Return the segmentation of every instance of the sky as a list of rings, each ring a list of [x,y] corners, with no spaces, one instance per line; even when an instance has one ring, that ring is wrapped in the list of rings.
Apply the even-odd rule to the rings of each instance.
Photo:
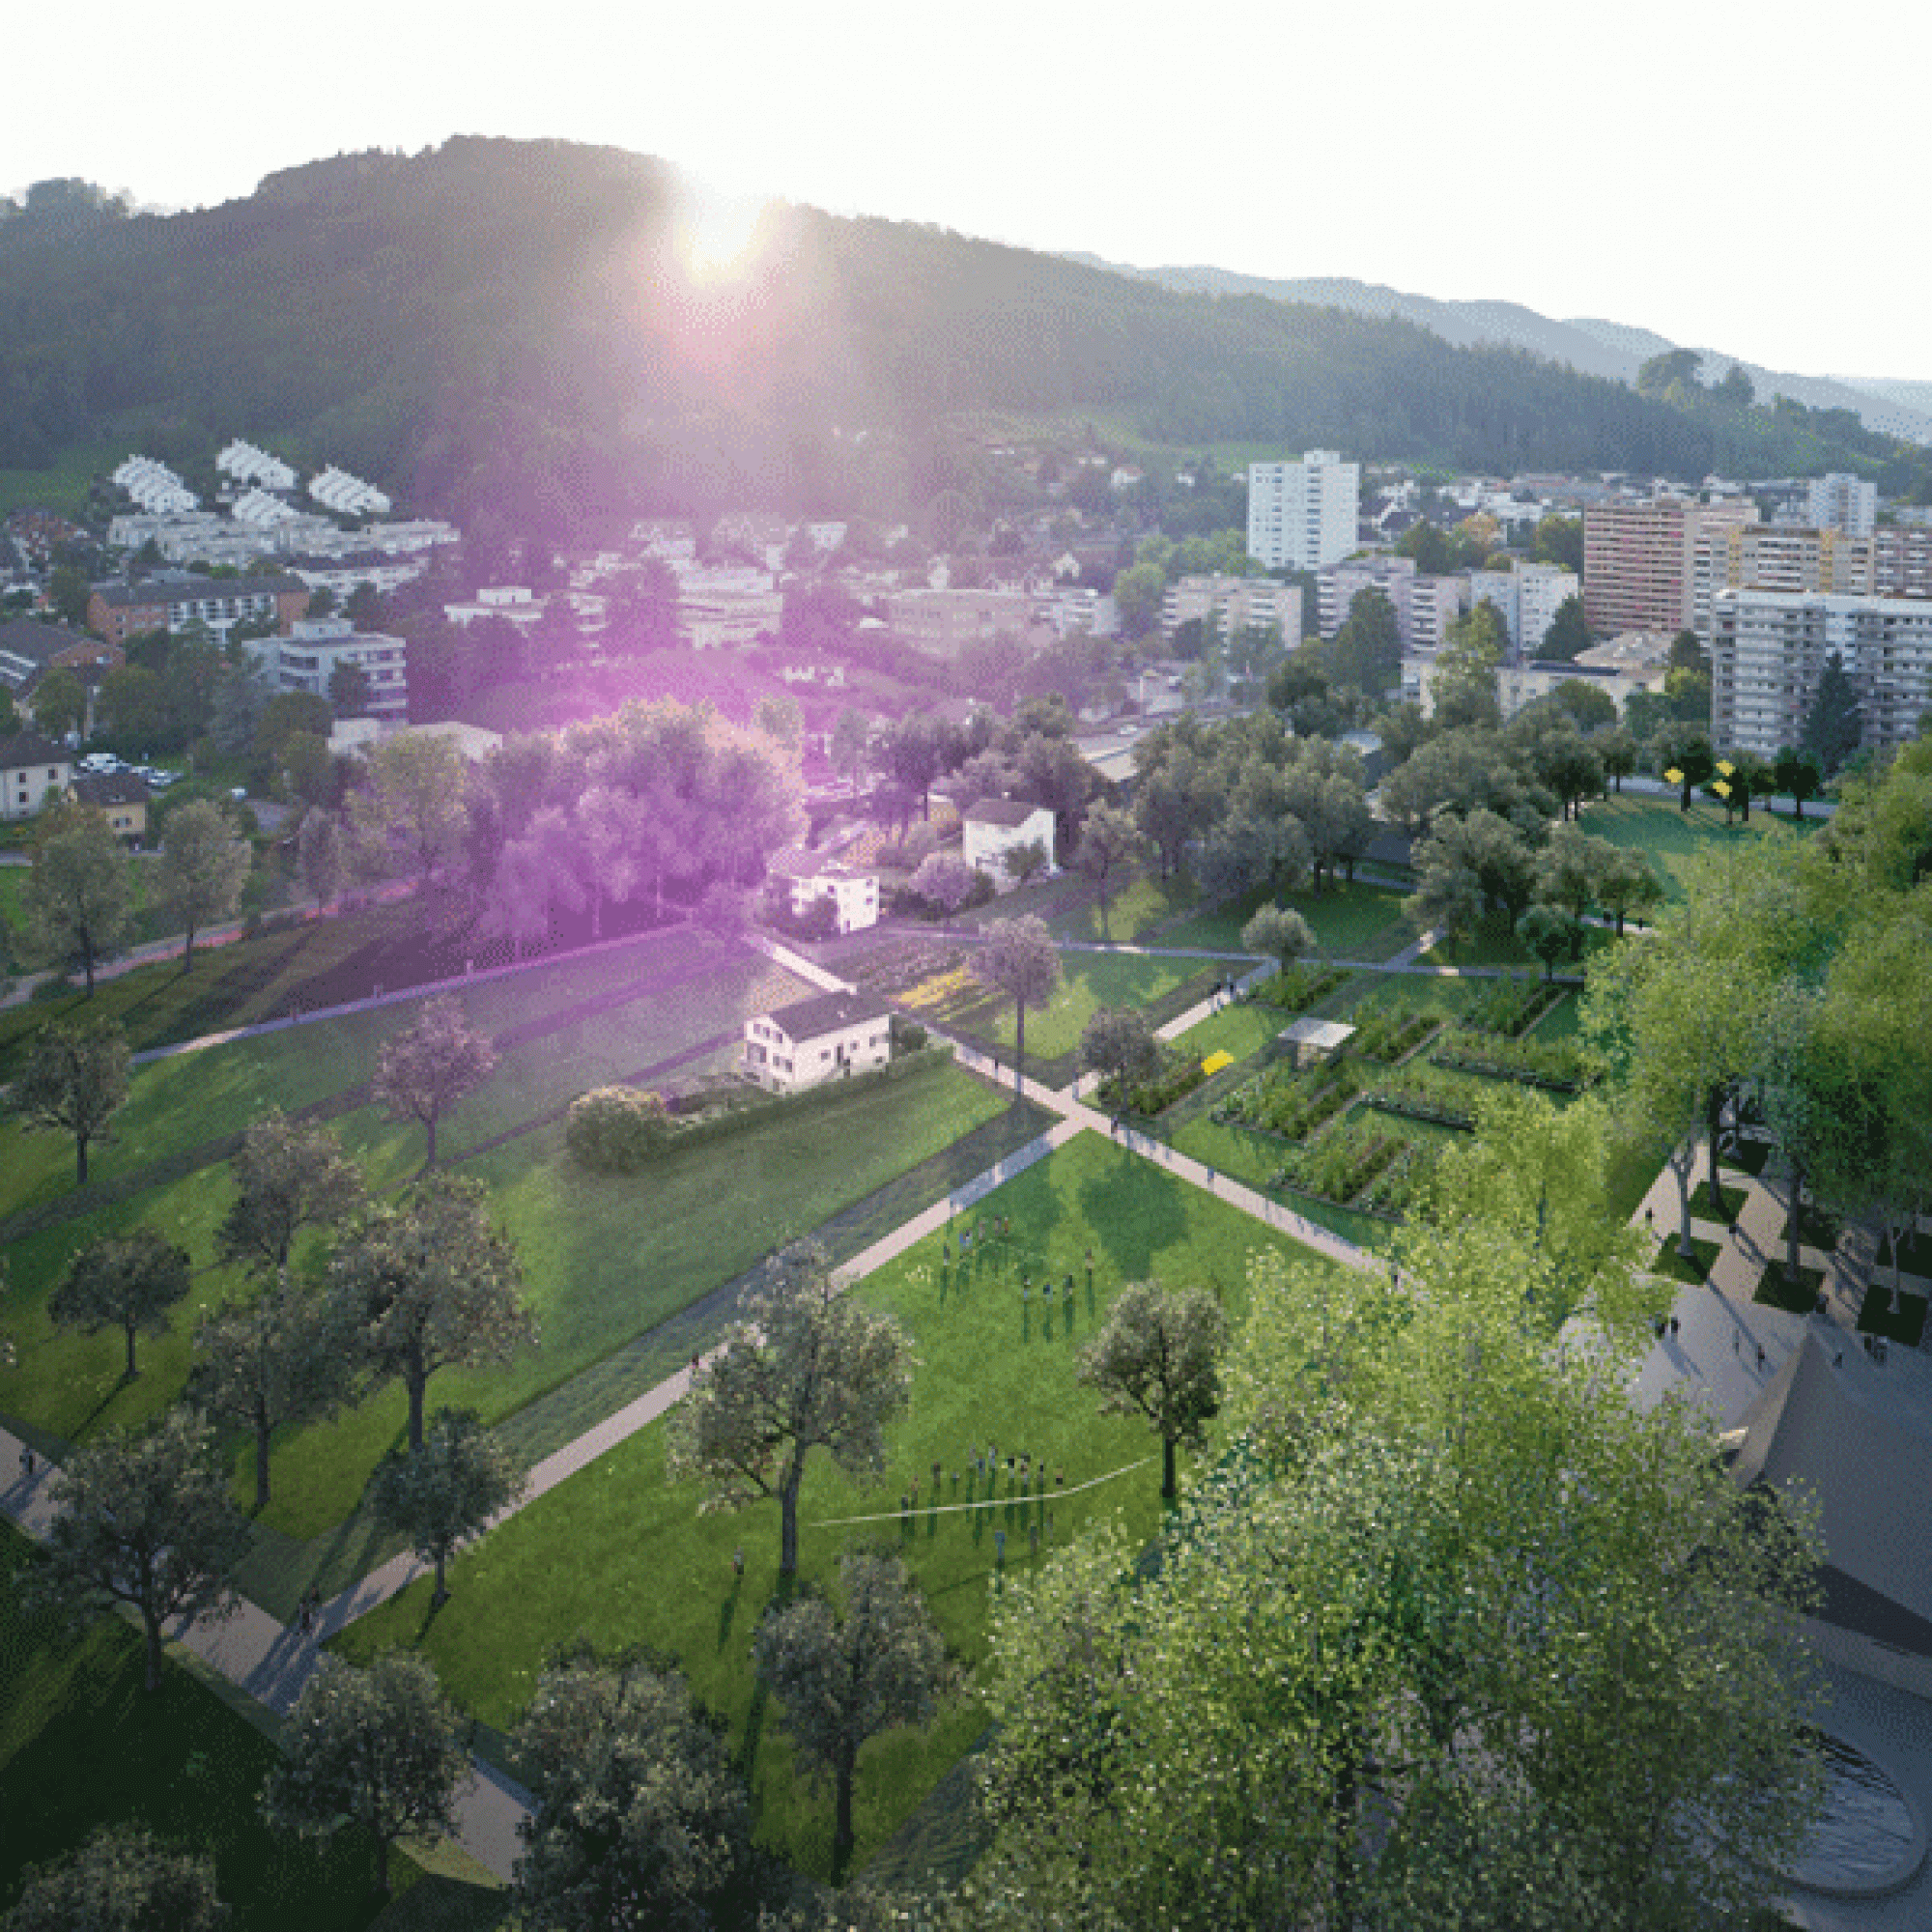
[[[36,6],[7,27],[8,104],[0,116],[0,190],[74,174],[173,208],[244,196],[266,172],[371,146],[413,153],[457,133],[576,139],[663,156],[724,194],[761,194],[1144,266],[1208,265],[1271,277],[1344,275],[1437,298],[1513,299],[1552,317],[1604,317],[1789,371],[1932,379],[1932,327],[1921,236],[1923,78],[1932,68],[1932,10],[1906,0],[1842,0],[1828,10],[1736,0],[1625,0],[1589,7],[1500,0],[1479,10],[1436,0],[1202,0],[1157,12],[1109,0],[983,0],[966,10],[846,0],[838,5],[582,0],[347,0],[279,11],[229,0],[95,0],[82,12]]]

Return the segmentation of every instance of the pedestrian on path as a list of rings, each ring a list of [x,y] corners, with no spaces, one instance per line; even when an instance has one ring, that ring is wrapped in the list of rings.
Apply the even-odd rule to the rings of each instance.
[[[1004,1529],[996,1528],[994,1533],[996,1548],[996,1568],[1003,1568],[1005,1551],[1006,1534]]]
[[[1765,1350],[1760,1342],[1756,1347],[1756,1360],[1758,1369],[1762,1371],[1765,1366],[1766,1360]]]
[[[742,1579],[745,1567],[745,1556],[743,1548],[739,1547],[734,1549],[731,1560],[734,1579]]]
[[[34,1478],[36,1471],[36,1457],[30,1446],[23,1445],[20,1454],[19,1463],[23,1477],[30,1481]]]

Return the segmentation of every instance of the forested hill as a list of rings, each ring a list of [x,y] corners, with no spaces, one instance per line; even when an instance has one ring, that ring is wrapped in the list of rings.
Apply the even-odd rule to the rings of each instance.
[[[345,156],[269,177],[253,196],[212,210],[163,217],[67,202],[0,219],[0,466],[41,464],[79,440],[119,437],[165,457],[242,433],[313,463],[331,459],[400,490],[412,504],[560,530],[606,507],[700,511],[729,502],[905,514],[944,489],[971,488],[970,458],[948,433],[949,419],[973,412],[1092,411],[1127,418],[1153,440],[1186,444],[1235,437],[1486,469],[1612,468],[1698,478],[1746,447],[1771,470],[1875,466],[1803,417],[1733,423],[1507,350],[1456,348],[1413,326],[1255,298],[1210,298],[921,226],[775,209],[747,278],[704,281],[680,254],[673,176],[663,163],[611,149],[464,138],[423,156]]]

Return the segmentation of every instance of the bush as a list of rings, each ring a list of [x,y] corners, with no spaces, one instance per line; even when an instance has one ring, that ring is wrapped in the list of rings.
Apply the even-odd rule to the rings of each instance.
[[[590,1171],[607,1174],[633,1173],[667,1144],[676,1130],[662,1096],[647,1091],[615,1086],[591,1091],[571,1103],[566,1120],[566,1143],[572,1156]]]
[[[1510,976],[1493,980],[1472,1004],[1461,1023],[1470,1032],[1520,1037],[1537,1018],[1565,996],[1565,988],[1532,980]]]
[[[895,1058],[923,1050],[928,1043],[929,1035],[925,1027],[895,1011],[890,1016],[890,1034],[891,1049]]]
[[[29,996],[30,1003],[51,1003],[67,999],[76,991],[75,982],[64,973],[58,972],[49,975],[36,983]]]
[[[1435,1065],[1562,1092],[1575,1092],[1588,1083],[1590,1067],[1583,1050],[1572,1040],[1526,1039],[1459,1028],[1452,1031],[1429,1056]]]
[[[1332,967],[1315,968],[1297,965],[1261,981],[1251,991],[1248,996],[1292,1014],[1301,1012],[1346,981],[1349,976],[1345,970]]]
[[[1202,1085],[1207,1077],[1199,1055],[1167,1050],[1152,1076],[1122,1089],[1118,1081],[1103,1082],[1096,1094],[1106,1108],[1147,1118],[1156,1115]]]
[[[1396,1006],[1382,1006],[1372,1009],[1366,1016],[1351,1016],[1357,1032],[1348,1043],[1351,1053],[1388,1065],[1396,1063],[1442,1024],[1441,1015]]]

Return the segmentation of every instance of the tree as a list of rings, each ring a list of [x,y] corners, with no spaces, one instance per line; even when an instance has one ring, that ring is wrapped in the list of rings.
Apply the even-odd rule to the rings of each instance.
[[[724,1733],[695,1705],[683,1676],[627,1656],[606,1661],[582,1646],[551,1662],[515,1733],[516,1760],[538,1804],[520,1828],[526,1848],[515,1869],[514,1897],[521,1921],[557,1932],[700,1932],[729,1920],[723,1907],[742,1883],[750,1861],[750,1806]]]
[[[107,671],[99,682],[96,707],[99,728],[123,740],[152,741],[167,728],[167,709],[162,682],[155,670],[130,663]]]
[[[1015,843],[1005,851],[1002,861],[1003,869],[1017,887],[1023,888],[1047,870],[1051,863],[1051,856],[1044,840],[1037,838]]]
[[[462,1542],[480,1534],[520,1498],[526,1487],[522,1470],[470,1409],[444,1409],[438,1414],[421,1447],[405,1455],[392,1453],[376,1471],[369,1498],[379,1520],[405,1539],[416,1555],[434,1564],[433,1610],[447,1601],[446,1565]]]
[[[344,871],[340,821],[333,813],[314,807],[302,818],[298,840],[298,861],[303,885],[319,906],[326,908],[332,902],[342,883]]]
[[[78,804],[60,804],[42,814],[26,891],[30,944],[42,958],[57,962],[77,959],[84,971],[88,996],[94,993],[97,964],[119,950],[129,923],[130,863],[101,812]]]
[[[1619,726],[1601,735],[1595,742],[1605,774],[1612,781],[1619,795],[1623,780],[1634,775],[1637,770],[1639,751],[1635,738],[1628,729]]]
[[[327,690],[328,702],[337,718],[360,718],[368,715],[373,696],[373,687],[368,671],[360,665],[344,660],[336,664],[329,676]]]
[[[1508,631],[1493,606],[1485,601],[1450,625],[1447,639],[1437,654],[1430,691],[1433,716],[1444,731],[1469,726],[1493,726],[1501,723],[1496,675],[1508,650]]]
[[[277,756],[275,777],[278,793],[300,814],[332,808],[338,801],[342,782],[335,756],[330,753],[327,740],[318,734],[295,731],[284,740]]]
[[[1034,915],[991,923],[975,969],[990,985],[1013,998],[1016,1023],[1015,1072],[1015,1104],[1023,1093],[1025,1015],[1029,1007],[1045,1007],[1061,980],[1058,952],[1043,921]]]
[[[146,1689],[153,1693],[160,1685],[163,1630],[169,1620],[225,1615],[234,1599],[229,1578],[248,1548],[247,1532],[229,1496],[228,1473],[205,1420],[178,1406],[138,1431],[117,1431],[73,1453],[49,1492],[59,1513],[47,1533],[45,1563],[35,1581],[39,1595],[74,1610],[89,1610],[106,1602],[128,1605],[140,1618],[146,1648]]]
[[[85,718],[87,705],[86,692],[75,673],[65,667],[56,666],[48,670],[37,683],[28,701],[36,726],[59,742],[79,729]]]
[[[1397,613],[1385,591],[1373,584],[1355,595],[1350,612],[1327,650],[1333,683],[1353,688],[1376,699],[1401,681],[1402,643]]]
[[[1078,1048],[1081,1066],[1122,1090],[1149,1078],[1158,1064],[1161,1046],[1146,1014],[1137,1008],[1098,1009],[1086,1023]]]
[[[629,791],[599,783],[584,791],[578,800],[574,815],[579,881],[590,903],[593,938],[601,937],[603,909],[607,900],[629,901],[641,886],[650,835],[647,802]]]
[[[970,896],[978,880],[976,871],[959,853],[948,850],[930,852],[920,864],[908,883],[909,891],[940,909],[943,923],[948,923]]]
[[[4,1919],[5,1932],[217,1932],[229,1922],[229,1909],[218,1900],[214,1861],[211,1855],[171,1848],[138,1827],[123,1824],[98,1828],[78,1849],[61,1861],[29,1868],[18,1900]]]
[[[233,915],[252,863],[252,851],[246,840],[234,837],[227,816],[212,801],[192,800],[169,815],[162,838],[156,883],[159,899],[170,916],[181,921],[185,932],[184,972],[190,970],[196,934],[204,924]]]
[[[47,1315],[56,1326],[93,1334],[104,1328],[121,1328],[126,1342],[126,1378],[131,1381],[139,1375],[135,1344],[140,1333],[156,1338],[169,1331],[169,1311],[185,1297],[191,1281],[187,1252],[150,1228],[137,1228],[129,1236],[99,1237],[74,1255],[47,1302]]]
[[[1489,810],[1477,810],[1463,817],[1439,820],[1431,836],[1416,848],[1414,861],[1420,886],[1427,887],[1433,874],[1464,871],[1476,881],[1487,908],[1503,912],[1513,921],[1526,909],[1536,891],[1537,854],[1520,830],[1507,819]]]
[[[325,1126],[293,1122],[273,1110],[247,1130],[231,1165],[238,1194],[216,1234],[217,1249],[222,1259],[259,1272],[272,1271],[286,1285],[294,1242],[303,1228],[338,1225],[363,1204],[365,1190],[359,1169],[345,1155],[338,1140]]]
[[[1620,857],[1620,849],[1606,839],[1585,833],[1575,823],[1565,823],[1553,828],[1537,863],[1535,892],[1547,905],[1562,908],[1579,923],[1600,895],[1604,883]]]
[[[1795,817],[1802,819],[1804,800],[1817,795],[1823,784],[1823,774],[1816,758],[1810,753],[1784,746],[1778,753],[1774,764],[1774,779],[1777,788],[1793,800]]]
[[[1715,773],[1716,758],[1708,737],[1703,731],[1680,724],[1660,731],[1654,743],[1654,753],[1660,771],[1667,781],[1676,781],[1680,787],[1680,811],[1688,813],[1693,788],[1707,782]]]
[[[430,1377],[442,1368],[507,1361],[519,1349],[536,1346],[537,1323],[521,1302],[522,1271],[514,1245],[488,1218],[480,1183],[439,1175],[414,1185],[395,1208],[378,1208],[341,1242],[330,1264],[332,1313],[354,1338],[357,1357],[376,1382],[400,1378],[409,1397],[409,1440],[412,1450],[422,1447],[424,1398]]]
[[[1114,582],[1113,596],[1122,635],[1130,640],[1144,637],[1155,627],[1166,589],[1165,574],[1157,564],[1137,563],[1121,573]]]
[[[1120,1532],[1092,1533],[1034,1577],[1008,1585],[993,1611],[987,1693],[995,1725],[981,1778],[993,1845],[974,1883],[1017,1904],[1016,1922],[1214,1928],[1462,1925],[1546,1932],[1585,1924],[1682,1931],[1749,1918],[1809,1831],[1819,1779],[1805,1731],[1817,1695],[1799,1634],[1818,1548],[1802,1516],[1747,1494],[1725,1473],[1708,1421],[1677,1404],[1637,1409],[1596,1348],[1551,1350],[1547,1326],[1522,1321],[1524,1284],[1547,1268],[1519,1234],[1479,1224],[1417,1233],[1402,1272],[1430,1286],[1422,1297],[1366,1276],[1340,1296],[1328,1272],[1254,1258],[1247,1339],[1231,1363],[1226,1418],[1236,1451],[1197,1492],[1155,1565],[1139,1566]],[[1699,1709],[1696,1688],[1716,1681],[1734,1690]]]
[[[1518,938],[1544,965],[1546,980],[1553,980],[1556,966],[1567,959],[1573,960],[1579,955],[1585,931],[1579,919],[1564,907],[1546,904],[1533,904],[1516,921],[1515,929]]]
[[[1199,1288],[1176,1294],[1151,1281],[1127,1285],[1117,1297],[1099,1335],[1081,1352],[1078,1379],[1102,1393],[1101,1412],[1143,1416],[1163,1445],[1162,1496],[1171,1502],[1178,1497],[1177,1448],[1181,1445],[1199,1449],[1205,1441],[1205,1424],[1219,1412],[1221,1387],[1219,1363],[1229,1339],[1228,1323],[1214,1295]]]
[[[231,1303],[203,1315],[196,1326],[186,1399],[216,1420],[249,1434],[255,1445],[255,1510],[265,1510],[270,1501],[270,1448],[275,1430],[333,1413],[345,1395],[349,1378],[344,1335],[331,1306],[308,1288],[283,1279],[270,1282],[252,1303]]]
[[[367,754],[366,784],[350,796],[350,812],[358,833],[370,845],[381,848],[427,888],[459,854],[467,822],[465,802],[469,780],[468,763],[452,739],[411,731],[378,742]]]
[[[829,760],[834,771],[846,779],[851,795],[856,798],[859,779],[869,759],[871,732],[869,722],[864,713],[850,706],[841,711],[834,726],[829,749]]]
[[[83,1026],[55,1020],[37,1034],[26,1068],[14,1090],[14,1101],[31,1127],[70,1133],[75,1144],[78,1186],[87,1184],[89,1145],[108,1138],[109,1122],[128,1098],[130,1056],[125,1035],[117,1023],[105,1020]]]
[[[918,1591],[896,1555],[850,1548],[839,1559],[845,1607],[841,1616],[823,1598],[811,1597],[768,1610],[753,1639],[754,1668],[776,1698],[807,1776],[832,1782],[835,1791],[834,1881],[842,1877],[854,1846],[853,1793],[858,1757],[865,1744],[887,1729],[929,1723],[952,1682],[943,1642]]]
[[[1801,734],[1801,750],[1811,756],[1826,780],[1833,779],[1862,742],[1863,726],[1858,695],[1838,651],[1828,655]]]
[[[1303,915],[1292,909],[1267,904],[1261,907],[1244,925],[1241,932],[1242,951],[1268,955],[1277,959],[1284,974],[1298,959],[1312,956],[1319,949],[1314,933]]]
[[[440,1120],[448,1107],[488,1079],[498,1060],[492,1042],[471,1029],[460,1001],[447,994],[426,1002],[414,1025],[390,1037],[380,1050],[373,1094],[394,1121],[415,1120],[426,1131],[426,1157],[420,1173],[426,1174],[436,1161]]]
[[[667,1463],[674,1479],[701,1478],[712,1485],[707,1509],[740,1509],[761,1499],[777,1498],[781,1515],[781,1578],[797,1575],[797,1501],[810,1453],[822,1447],[846,1474],[875,1474],[884,1469],[884,1428],[909,1405],[915,1355],[911,1340],[892,1317],[841,1293],[823,1250],[805,1242],[774,1258],[726,1344],[696,1375],[689,1397],[671,1411]]]
[[[1614,697],[1601,687],[1578,678],[1569,678],[1560,682],[1550,695],[1554,700],[1574,721],[1581,732],[1593,734],[1614,727],[1620,715]]]
[[[347,1825],[366,1830],[375,1843],[375,1889],[384,1899],[389,1895],[388,1856],[399,1837],[437,1840],[456,1832],[455,1800],[473,1776],[462,1740],[466,1722],[442,1692],[428,1661],[409,1653],[387,1650],[362,1669],[327,1655],[294,1705],[282,1735],[284,1761],[270,1775],[261,1803],[269,1825],[307,1837],[327,1838]]]
[[[1574,594],[1558,606],[1536,652],[1539,658],[1548,661],[1573,662],[1591,645],[1593,639],[1581,597]]]
[[[1074,862],[1079,870],[1095,886],[1100,909],[1103,940],[1109,940],[1108,904],[1110,883],[1138,859],[1142,848],[1142,835],[1129,812],[1103,803],[1093,806],[1084,822]]]
[[[1595,897],[1602,910],[1614,918],[1616,936],[1623,937],[1627,917],[1643,918],[1665,898],[1664,886],[1641,851],[1634,849],[1618,849],[1613,860],[1606,862],[1596,881]]]

